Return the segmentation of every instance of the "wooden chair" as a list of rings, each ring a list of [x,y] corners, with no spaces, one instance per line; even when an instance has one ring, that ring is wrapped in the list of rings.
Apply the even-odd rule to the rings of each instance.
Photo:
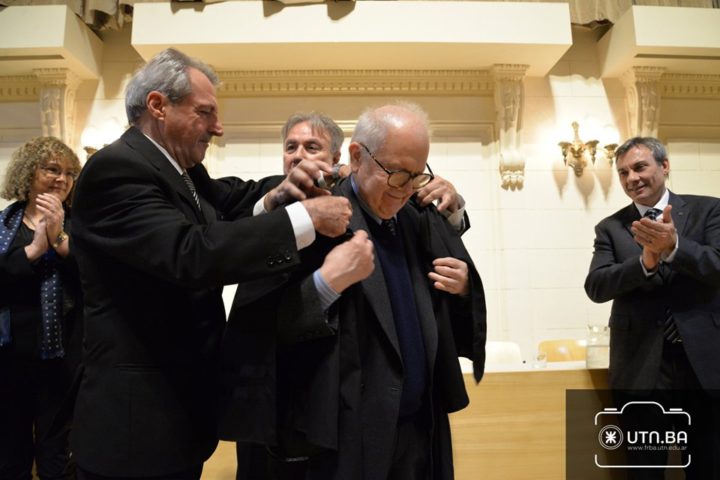
[[[582,361],[586,359],[586,341],[575,339],[554,339],[552,340],[545,340],[540,342],[538,348],[538,353],[546,353],[546,360],[549,362],[576,361]]]

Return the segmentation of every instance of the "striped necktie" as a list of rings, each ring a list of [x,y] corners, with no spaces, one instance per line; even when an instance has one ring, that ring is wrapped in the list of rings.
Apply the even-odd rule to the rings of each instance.
[[[676,343],[682,341],[676,325],[673,318],[671,310],[668,308],[665,312],[665,318],[663,326],[663,335],[665,339],[671,343]],[[655,208],[649,208],[643,216],[655,220],[662,215],[662,210]],[[664,282],[665,278],[663,278]]]
[[[649,218],[653,220],[655,220],[662,215],[662,210],[655,208],[649,208],[645,213],[643,216],[645,218]]]
[[[669,308],[665,312],[666,316],[663,328],[663,335],[665,339],[671,343],[675,343],[682,342],[681,338],[676,325],[673,318],[672,313]]]
[[[186,171],[182,173],[182,177],[196,203],[198,210],[202,210],[201,209],[199,198],[196,189],[192,180],[189,176]]]

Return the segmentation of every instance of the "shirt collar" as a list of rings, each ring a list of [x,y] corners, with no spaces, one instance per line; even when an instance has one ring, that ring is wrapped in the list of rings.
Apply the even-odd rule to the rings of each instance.
[[[182,169],[175,159],[170,155],[168,151],[153,139],[149,136],[143,133],[157,148],[161,151],[175,169],[181,176],[184,172],[184,169]]]
[[[634,201],[634,203],[639,212],[642,218],[647,211],[651,208],[655,208],[661,211],[663,211],[665,207],[669,204],[669,191],[666,187],[665,190],[659,201],[652,207],[641,205]]]
[[[382,219],[373,213],[372,211],[362,198],[359,192],[359,188],[355,179],[354,173],[350,177],[351,185],[360,206],[367,216],[373,220],[379,225],[382,223]],[[397,214],[392,217],[397,220]]]

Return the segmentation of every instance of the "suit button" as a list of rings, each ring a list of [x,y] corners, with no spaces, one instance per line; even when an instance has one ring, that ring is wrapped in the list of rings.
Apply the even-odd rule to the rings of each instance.
[[[285,261],[290,261],[292,260],[292,256],[286,253],[284,257]]]
[[[275,263],[273,258],[272,257],[268,257],[266,261],[268,266],[273,266],[274,264]]]

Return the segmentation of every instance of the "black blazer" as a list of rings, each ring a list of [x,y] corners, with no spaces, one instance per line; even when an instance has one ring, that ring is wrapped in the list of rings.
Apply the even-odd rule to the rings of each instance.
[[[277,295],[284,298],[275,323],[272,327],[237,325],[231,319],[245,307],[237,297],[223,347],[225,391],[220,427],[223,438],[262,443],[278,449],[278,455],[289,456],[311,454],[324,450],[333,452],[315,457],[323,466],[310,469],[324,479],[332,478],[345,480],[386,478],[391,458],[403,382],[403,368],[390,304],[381,267],[376,256],[376,267],[370,277],[346,290],[327,315],[321,311],[311,276],[295,284],[292,280]],[[472,296],[469,300],[452,299],[441,309],[442,298],[451,296],[434,292],[427,277],[433,255],[426,251],[421,224],[422,210],[408,204],[400,211],[398,224],[403,230],[413,285],[427,356],[434,431],[434,479],[452,478],[452,457],[447,412],[463,408],[468,402],[457,358],[458,352],[483,363],[486,321],[482,284],[460,240],[448,242],[445,247],[470,264]],[[302,253],[303,263],[297,277],[313,272],[338,240],[320,239]],[[369,230],[349,181],[344,181],[336,193],[350,198],[353,209],[349,230]],[[430,210],[442,227],[436,230],[426,227],[424,235],[458,237],[436,211]],[[240,352],[244,360],[230,358],[225,352]],[[482,365],[476,365],[477,380],[482,376]],[[299,332],[298,324],[307,328],[307,336]],[[439,318],[444,307],[450,318]],[[459,345],[453,335],[456,331],[461,339]]]
[[[218,211],[236,203],[260,198],[262,183],[235,181],[219,185],[211,202],[201,197],[202,214],[198,210],[184,181],[168,160],[138,129],[130,128],[120,139],[98,152],[89,160],[77,182],[72,231],[72,239],[84,289],[86,322],[84,350],[85,370],[79,390],[71,442],[77,463],[88,471],[109,476],[160,476],[197,466],[210,456],[216,445],[216,376],[218,349],[225,318],[221,294],[222,285],[282,273],[300,263],[291,224],[283,209],[261,217],[219,222]],[[197,166],[193,176],[212,183],[202,166]]]
[[[663,324],[667,311],[671,312],[679,331],[689,360],[702,386],[707,389],[720,389],[720,199],[693,195],[676,195],[671,192],[669,202],[672,206],[672,216],[679,239],[679,247],[673,262],[661,265],[659,273],[646,279],[639,260],[642,249],[633,239],[630,229],[632,222],[641,218],[633,203],[601,221],[595,229],[594,251],[589,273],[585,282],[585,290],[592,301],[599,302],[613,301],[609,323],[611,335],[610,354],[610,384],[613,388],[632,389],[653,389],[658,376],[663,346]]]

